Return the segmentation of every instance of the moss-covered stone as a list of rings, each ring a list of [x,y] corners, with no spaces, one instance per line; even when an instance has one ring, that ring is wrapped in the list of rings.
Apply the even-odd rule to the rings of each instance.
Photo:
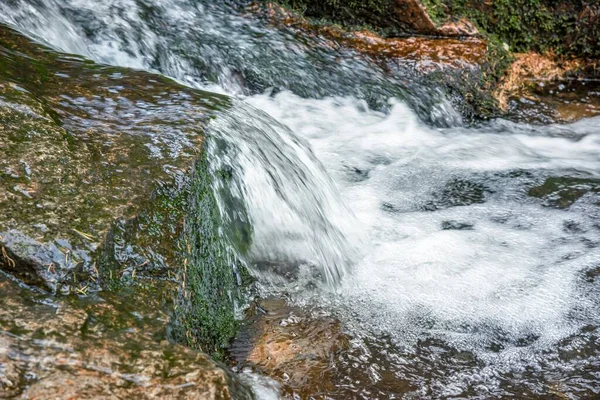
[[[419,25],[417,19],[422,17],[411,11],[418,7],[425,9],[433,21],[440,25],[451,20],[466,18],[477,24],[484,34],[495,37],[500,41],[509,45],[512,51],[521,52],[534,51],[543,52],[550,50],[560,54],[571,55],[579,57],[600,57],[600,4],[592,0],[565,1],[545,0],[494,0],[490,1],[468,0],[374,0],[365,1],[345,0],[280,0],[285,4],[304,13],[308,17],[326,19],[347,26],[368,25],[386,35],[429,34],[423,24]]]
[[[570,1],[540,0],[496,0],[485,2],[474,0],[438,0],[443,4],[446,16],[456,17],[460,16],[467,17],[474,22],[485,32],[491,35],[495,35],[510,46],[511,51],[520,52],[534,51],[543,52],[550,50],[560,54],[581,57],[592,57],[597,58],[600,54],[600,4],[595,1],[586,0]]]
[[[578,200],[588,193],[600,194],[600,179],[594,179],[571,177],[549,177],[542,185],[531,188],[528,193],[530,196],[543,199],[545,205],[563,209],[568,208]]]
[[[369,26],[373,26],[387,32],[389,35],[401,33],[402,28],[395,25],[390,16],[394,5],[392,0],[368,0],[364,1],[356,0],[325,0],[321,1],[305,0],[283,0],[279,2],[286,5],[308,17],[337,23],[347,27]]]
[[[79,57],[57,53],[35,43],[7,27],[0,26],[0,211],[0,268],[26,282],[54,292],[84,295],[99,289],[153,291],[158,287],[167,287],[177,311],[172,314],[173,326],[185,326],[185,330],[173,336],[210,353],[218,353],[235,332],[234,308],[239,289],[234,269],[243,267],[235,258],[226,234],[220,233],[221,221],[212,190],[210,173],[203,152],[204,128],[210,119],[229,107],[229,98],[184,87],[164,77],[138,71],[98,65]]]
[[[223,238],[220,229],[220,218],[209,177],[204,171],[208,170],[204,156],[198,161],[195,172],[190,179],[189,196],[189,203],[180,242],[180,261],[185,269],[181,275],[182,287],[172,325],[174,336],[192,347],[201,348],[219,359],[236,331],[236,323],[232,304],[240,300],[238,296],[236,277],[231,266],[240,264],[236,254]]]

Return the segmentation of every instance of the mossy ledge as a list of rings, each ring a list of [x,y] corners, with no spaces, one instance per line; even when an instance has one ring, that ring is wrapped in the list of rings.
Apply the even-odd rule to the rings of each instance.
[[[367,27],[386,37],[395,37],[412,35],[445,34],[432,31],[427,24],[420,24],[415,20],[424,18],[414,10],[424,10],[437,26],[465,18],[476,25],[482,33],[490,38],[507,44],[511,51],[518,52],[534,51],[543,53],[550,50],[560,55],[596,58],[600,57],[600,4],[593,0],[579,0],[575,1],[559,0],[495,0],[489,1],[467,0],[278,0],[279,3],[301,13],[306,17],[334,23],[350,28]]]
[[[170,337],[219,358],[236,329],[234,310],[240,289],[235,273],[242,273],[243,264],[238,260],[226,234],[220,234],[221,223],[204,150],[206,125],[231,106],[227,97],[184,87],[167,78],[145,72],[99,65],[81,57],[59,53],[36,43],[10,28],[0,25],[0,210],[0,269],[28,284],[36,286],[56,296],[87,296],[101,290],[107,293],[151,293],[159,291],[172,300],[162,304],[170,318]]]

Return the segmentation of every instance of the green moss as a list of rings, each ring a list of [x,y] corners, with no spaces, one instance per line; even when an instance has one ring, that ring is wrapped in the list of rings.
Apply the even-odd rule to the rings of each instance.
[[[448,17],[446,4],[443,3],[443,0],[421,0],[422,5],[426,8],[427,12],[433,21],[437,24],[439,24]]]
[[[234,251],[227,238],[220,232],[221,218],[213,192],[205,154],[197,163],[195,172],[190,179],[189,200],[180,243],[180,259],[184,269],[181,276],[182,287],[172,325],[174,337],[192,347],[199,348],[216,358],[220,359],[231,338],[235,335],[237,328],[234,312],[235,303],[240,301],[240,289],[237,283],[234,266],[241,266]]]
[[[562,55],[582,57],[600,57],[600,5],[595,1],[585,0],[573,2],[565,0],[560,1],[552,0],[496,0],[485,2],[474,0],[442,0],[448,11],[448,15],[455,17],[465,17],[477,25],[482,32],[489,36],[494,36],[500,41],[508,44],[512,52],[526,52],[530,51],[543,52],[550,50]]]
[[[278,2],[300,13],[306,17],[323,22],[337,24],[347,28],[358,28],[367,27],[382,34],[392,36],[398,34],[406,33],[389,17],[393,14],[394,0],[321,0],[317,1],[313,0],[281,0]]]
[[[546,205],[549,206],[564,209],[569,207],[586,194],[590,192],[595,193],[600,193],[600,180],[594,179],[567,177],[552,177],[547,179],[542,185],[532,188],[528,191],[529,196],[544,199]]]

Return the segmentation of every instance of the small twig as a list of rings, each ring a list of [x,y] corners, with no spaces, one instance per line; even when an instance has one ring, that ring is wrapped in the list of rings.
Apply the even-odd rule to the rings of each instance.
[[[82,295],[87,295],[89,287],[87,284],[85,287],[77,289],[77,292]]]
[[[85,239],[89,241],[94,241],[95,239],[95,237],[90,234],[85,233],[73,228],[72,227],[72,231],[80,236]]]
[[[14,269],[16,266],[16,264],[14,260],[13,259],[9,257],[4,246],[2,246],[2,253],[3,257],[7,262],[9,267]]]

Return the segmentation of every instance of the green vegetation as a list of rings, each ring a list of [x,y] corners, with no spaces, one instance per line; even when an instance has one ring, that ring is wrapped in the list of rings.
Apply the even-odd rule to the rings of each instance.
[[[547,179],[542,185],[531,188],[528,193],[530,196],[543,199],[546,205],[549,206],[564,209],[569,207],[586,194],[591,193],[600,194],[600,180],[594,179],[567,177],[552,177]]]
[[[518,52],[536,51],[541,52],[552,51],[560,55],[582,57],[600,57],[600,4],[594,1],[584,0],[579,1],[531,0],[495,0],[487,2],[472,0],[442,0],[446,8],[447,16],[458,17],[466,17],[488,35],[495,35],[499,40],[508,44],[511,51]]]
[[[433,21],[438,24],[444,20],[447,16],[447,8],[443,1],[444,0],[421,0],[421,4],[426,8],[427,12]]]
[[[232,266],[237,262],[235,253],[226,240],[219,232],[219,228],[221,220],[210,182],[206,158],[204,155],[197,163],[195,172],[190,179],[189,194],[189,202],[180,243],[179,255],[183,270],[180,276],[182,287],[173,320],[173,334],[177,339],[192,347],[199,348],[220,360],[224,350],[237,330],[237,325],[234,315],[234,303],[241,298]]]
[[[393,1],[387,0],[282,0],[278,1],[283,5],[289,7],[307,17],[324,22],[338,24],[348,28],[368,27],[383,34],[392,36],[395,35],[405,33],[405,29],[398,26],[390,17],[394,6]]]

